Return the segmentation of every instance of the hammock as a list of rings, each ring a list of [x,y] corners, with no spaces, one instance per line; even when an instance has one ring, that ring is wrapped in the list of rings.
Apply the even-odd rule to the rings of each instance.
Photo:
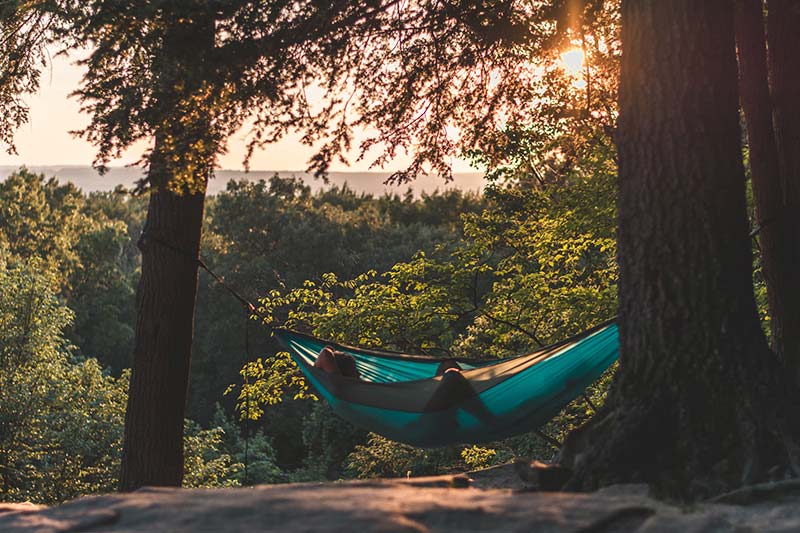
[[[421,447],[433,447],[457,444],[490,442],[534,430],[548,421],[599,377],[618,358],[618,336],[616,323],[609,321],[571,338],[522,356],[486,361],[456,359],[473,393],[450,405],[433,407],[430,401],[442,382],[442,376],[435,376],[441,358],[378,351],[337,344],[287,329],[275,329],[275,335],[316,389],[338,415],[359,426],[393,440]],[[318,354],[327,345],[353,356],[362,380],[328,373],[313,366]]]

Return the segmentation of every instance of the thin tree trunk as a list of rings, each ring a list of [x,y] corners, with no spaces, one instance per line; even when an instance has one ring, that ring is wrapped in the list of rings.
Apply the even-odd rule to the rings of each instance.
[[[777,227],[779,235],[770,259],[772,263],[780,262],[784,271],[781,284],[774,288],[779,305],[771,314],[771,324],[776,351],[781,354],[791,374],[800,384],[800,276],[797,271],[800,267],[800,4],[795,0],[769,0],[767,28],[769,47],[769,65],[774,111],[774,121],[781,178],[782,207],[775,214],[770,224]]]
[[[586,449],[576,458],[570,487],[588,489],[615,482],[647,482],[661,495],[690,499],[717,493],[759,476],[780,455],[778,445],[789,426],[782,406],[788,396],[775,355],[769,350],[759,324],[753,293],[738,112],[737,76],[732,5],[728,0],[691,1],[625,0],[622,9],[623,56],[620,88],[618,238],[619,286],[620,368],[607,403],[590,426]]]
[[[783,350],[783,318],[785,314],[786,300],[794,298],[786,290],[792,286],[792,271],[785,256],[786,226],[780,222],[784,208],[777,149],[772,117],[773,108],[768,81],[767,56],[764,28],[764,12],[762,0],[736,0],[736,36],[738,53],[740,98],[746,121],[752,184],[756,206],[758,237],[760,241],[761,259],[767,290],[773,350],[781,357]]]
[[[207,180],[211,172],[217,148],[210,117],[202,96],[209,66],[208,54],[214,43],[213,22],[199,3],[200,12],[164,13],[166,29],[155,77],[160,86],[155,99],[161,115],[157,120],[154,149],[149,158],[148,182],[151,190],[147,217],[139,245],[142,255],[142,273],[137,294],[137,317],[133,363],[126,416],[120,490],[132,490],[145,485],[181,486],[183,476],[183,424],[189,381],[200,240]]]

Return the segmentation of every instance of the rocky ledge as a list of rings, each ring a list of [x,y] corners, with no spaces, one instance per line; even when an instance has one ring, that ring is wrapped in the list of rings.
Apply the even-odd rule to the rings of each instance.
[[[0,504],[0,532],[112,532],[155,531],[184,532],[212,531],[407,532],[448,531],[629,532],[691,532],[800,531],[800,483],[792,481],[749,487],[710,502],[686,508],[670,505],[649,498],[644,486],[631,485],[615,486],[590,494],[538,492],[524,486],[510,468],[502,467],[460,476],[444,476],[428,478],[260,486],[236,489],[197,489],[145,488],[132,493],[85,497],[52,508],[23,504]]]

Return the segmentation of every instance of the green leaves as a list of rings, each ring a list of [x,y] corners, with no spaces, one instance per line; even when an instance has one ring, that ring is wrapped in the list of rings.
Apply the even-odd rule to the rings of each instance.
[[[347,471],[360,478],[395,477],[405,477],[431,475],[439,473],[440,467],[445,467],[458,460],[459,454],[456,448],[444,448],[429,450],[420,449],[404,444],[394,442],[375,434],[369,434],[367,442],[356,446],[347,458]]]
[[[53,274],[41,268],[41,262],[35,259],[25,263],[17,259],[12,267],[0,259],[0,501],[31,501],[50,504],[88,494],[114,491],[117,487],[129,373],[126,369],[118,379],[104,372],[96,359],[78,357],[75,348],[64,338],[64,330],[73,318],[72,312],[60,303],[54,291]],[[239,429],[219,412],[209,430],[187,420],[185,442],[185,486],[226,486],[283,479],[269,442],[260,433],[254,436],[248,461],[251,467],[247,480],[243,479],[244,446],[238,435]]]
[[[0,481],[3,500],[53,503],[87,493],[113,490],[119,461],[128,376],[114,378],[104,374],[95,359],[72,360],[72,348],[64,339],[62,331],[72,318],[71,312],[58,302],[53,291],[52,277],[42,271],[35,260],[30,263],[0,269],[0,401]]]
[[[285,316],[287,327],[306,329],[321,337],[337,341],[368,346],[379,346],[402,350],[429,350],[445,345],[452,333],[448,331],[448,324],[456,318],[467,302],[454,302],[441,280],[453,278],[452,266],[434,261],[421,254],[409,263],[398,263],[382,276],[372,270],[347,281],[339,281],[332,273],[324,276],[321,285],[307,280],[303,287],[261,299],[259,312],[270,317]]]
[[[489,448],[480,447],[476,445],[464,448],[461,452],[461,457],[469,469],[473,470],[482,468],[486,468],[492,465],[498,454],[496,450]]]
[[[71,184],[60,184],[56,179],[33,173],[24,168],[12,174],[0,184],[0,250],[5,250],[9,263],[34,261],[37,269],[48,272],[53,291],[58,293],[75,313],[75,319],[66,327],[67,335],[83,352],[99,358],[119,373],[127,364],[127,358],[132,348],[133,327],[133,288],[138,272],[138,252],[134,248],[132,236],[140,230],[136,216],[131,213],[143,205],[137,199],[126,199],[118,193],[97,193],[87,197]]]
[[[234,478],[243,468],[243,464],[234,462],[233,458],[224,450],[224,443],[225,431],[220,426],[208,429],[203,429],[196,423],[186,420],[184,424],[184,477],[183,486],[189,488],[238,486],[239,482]]]
[[[252,362],[247,363],[240,371],[243,381],[237,400],[237,410],[241,420],[257,421],[264,415],[264,407],[280,403],[288,393],[293,400],[309,400],[316,401],[317,397],[311,392],[307,383],[288,353],[284,352],[280,352],[267,359],[259,358]],[[225,394],[235,391],[235,386],[231,385]]]

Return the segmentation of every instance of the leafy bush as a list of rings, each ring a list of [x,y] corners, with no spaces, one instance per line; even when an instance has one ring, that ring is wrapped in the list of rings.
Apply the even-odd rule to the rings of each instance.
[[[223,451],[223,446],[225,431],[220,427],[208,429],[203,429],[196,423],[186,420],[184,426],[184,475],[183,486],[191,488],[198,487],[213,487],[238,486],[237,474],[243,469],[243,464],[235,462],[231,456]]]
[[[498,455],[496,450],[473,445],[462,450],[460,455],[465,464],[472,470],[476,469],[485,468],[493,465]]]
[[[33,173],[23,168],[0,183],[0,248],[4,247],[7,254],[25,261],[37,260],[38,267],[52,273],[50,280],[54,290],[74,312],[73,319],[64,327],[65,335],[82,353],[98,358],[106,366],[111,366],[116,374],[128,366],[128,357],[133,348],[134,288],[139,268],[139,257],[134,242],[141,226],[142,201],[124,196],[120,191],[109,193],[94,193],[86,198],[73,184],[59,184],[56,179]]]
[[[75,349],[63,335],[74,314],[60,302],[55,293],[57,272],[49,271],[39,259],[24,262],[6,255],[0,257],[0,500],[56,503],[85,494],[111,492],[117,489],[129,372],[115,378],[103,371],[97,360],[75,355]],[[184,443],[185,455],[185,487],[230,486],[246,483],[273,482],[285,479],[276,465],[271,446],[262,434],[257,433],[249,440],[247,454],[238,428],[219,409],[209,430],[187,419]],[[248,477],[244,478],[245,454],[248,464]]]
[[[359,478],[392,477],[404,477],[433,475],[450,471],[459,460],[460,454],[458,448],[451,447],[432,449],[427,450],[392,441],[376,434],[370,434],[367,443],[356,446],[347,458],[347,470]]]
[[[354,447],[366,440],[367,432],[336,416],[324,402],[315,402],[309,414],[303,421],[302,440],[306,450],[306,456],[302,466],[290,475],[292,481],[332,480],[339,479],[344,476],[351,476],[345,464],[348,455]]]

